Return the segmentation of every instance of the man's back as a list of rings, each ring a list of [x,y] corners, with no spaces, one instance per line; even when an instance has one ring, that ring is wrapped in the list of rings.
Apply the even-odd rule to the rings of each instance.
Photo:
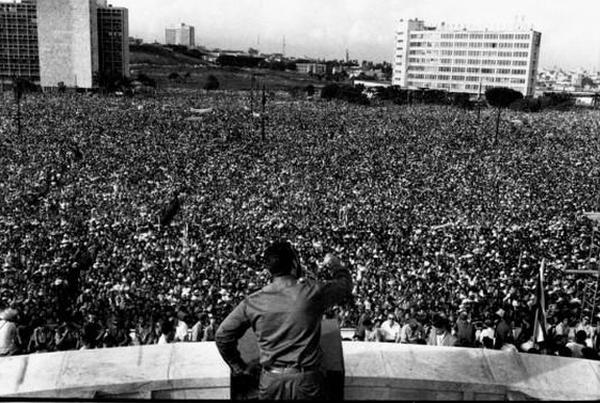
[[[323,264],[326,267],[332,264],[334,271],[333,280],[323,283],[313,281],[303,282],[299,281],[299,262],[296,253],[288,242],[279,242],[270,246],[265,253],[266,264],[274,280],[260,291],[249,296],[236,307],[221,324],[216,335],[217,346],[223,358],[232,369],[234,375],[248,374],[248,364],[244,362],[237,347],[238,340],[243,336],[247,329],[251,327],[256,335],[259,347],[262,370],[260,377],[259,398],[293,400],[319,399],[322,395],[323,375],[321,371],[322,353],[320,349],[321,321],[325,310],[333,305],[342,303],[346,297],[351,296],[352,286],[350,274],[333,255],[328,255]]]
[[[326,307],[323,303],[322,292],[323,287],[314,282],[301,284],[296,279],[289,277],[279,277],[275,281],[249,297],[246,301],[247,305],[247,313],[257,338],[261,354],[260,361],[263,366],[273,365],[307,367],[317,366],[321,360],[319,347],[321,318]]]
[[[351,282],[349,273],[338,273],[339,278],[331,282],[321,283],[310,281],[302,283],[292,276],[283,276],[275,278],[273,282],[257,292],[247,297],[228,317],[221,325],[217,337],[217,343],[221,345],[238,329],[251,327],[256,335],[260,351],[260,362],[263,367],[275,366],[318,367],[321,362],[321,354],[319,344],[321,319],[325,310],[333,304],[341,302],[351,292]]]

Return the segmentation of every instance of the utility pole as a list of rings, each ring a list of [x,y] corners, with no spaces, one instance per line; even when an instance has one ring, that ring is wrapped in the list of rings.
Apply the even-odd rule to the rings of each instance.
[[[286,39],[285,34],[283,37],[282,52],[283,57],[285,57],[286,51]]]
[[[15,76],[13,80],[13,88],[15,99],[17,106],[17,113],[16,117],[17,123],[17,138],[20,138],[21,134],[21,110],[20,103],[22,96],[22,92],[23,88],[19,78]]]
[[[262,97],[262,102],[261,123],[261,136],[263,141],[266,140],[265,125],[265,119],[266,99],[266,88],[264,83],[263,82]]]

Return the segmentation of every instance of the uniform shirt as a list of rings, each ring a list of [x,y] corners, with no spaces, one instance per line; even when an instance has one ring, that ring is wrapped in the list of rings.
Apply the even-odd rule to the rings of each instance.
[[[334,274],[334,280],[324,283],[313,281],[300,282],[293,276],[276,277],[273,282],[257,292],[249,296],[236,307],[217,329],[216,344],[222,356],[235,373],[243,371],[245,365],[237,348],[237,340],[243,336],[248,328],[252,327],[258,342],[260,353],[260,363],[263,367],[276,366],[304,368],[321,366],[322,357],[320,346],[321,321],[325,310],[335,304],[340,303],[351,294],[352,286],[350,274],[346,269],[339,267]]]

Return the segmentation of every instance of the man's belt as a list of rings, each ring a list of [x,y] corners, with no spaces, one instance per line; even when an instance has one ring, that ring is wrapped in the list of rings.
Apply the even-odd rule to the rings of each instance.
[[[294,374],[307,372],[318,371],[318,366],[306,367],[292,367],[274,366],[264,367],[264,371],[275,374]]]

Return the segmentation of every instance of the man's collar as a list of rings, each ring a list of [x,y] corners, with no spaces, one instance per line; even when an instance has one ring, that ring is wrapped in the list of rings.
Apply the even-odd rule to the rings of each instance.
[[[298,280],[295,276],[291,275],[285,275],[283,276],[278,276],[273,278],[272,283],[278,285],[282,285],[287,286],[297,284]]]

